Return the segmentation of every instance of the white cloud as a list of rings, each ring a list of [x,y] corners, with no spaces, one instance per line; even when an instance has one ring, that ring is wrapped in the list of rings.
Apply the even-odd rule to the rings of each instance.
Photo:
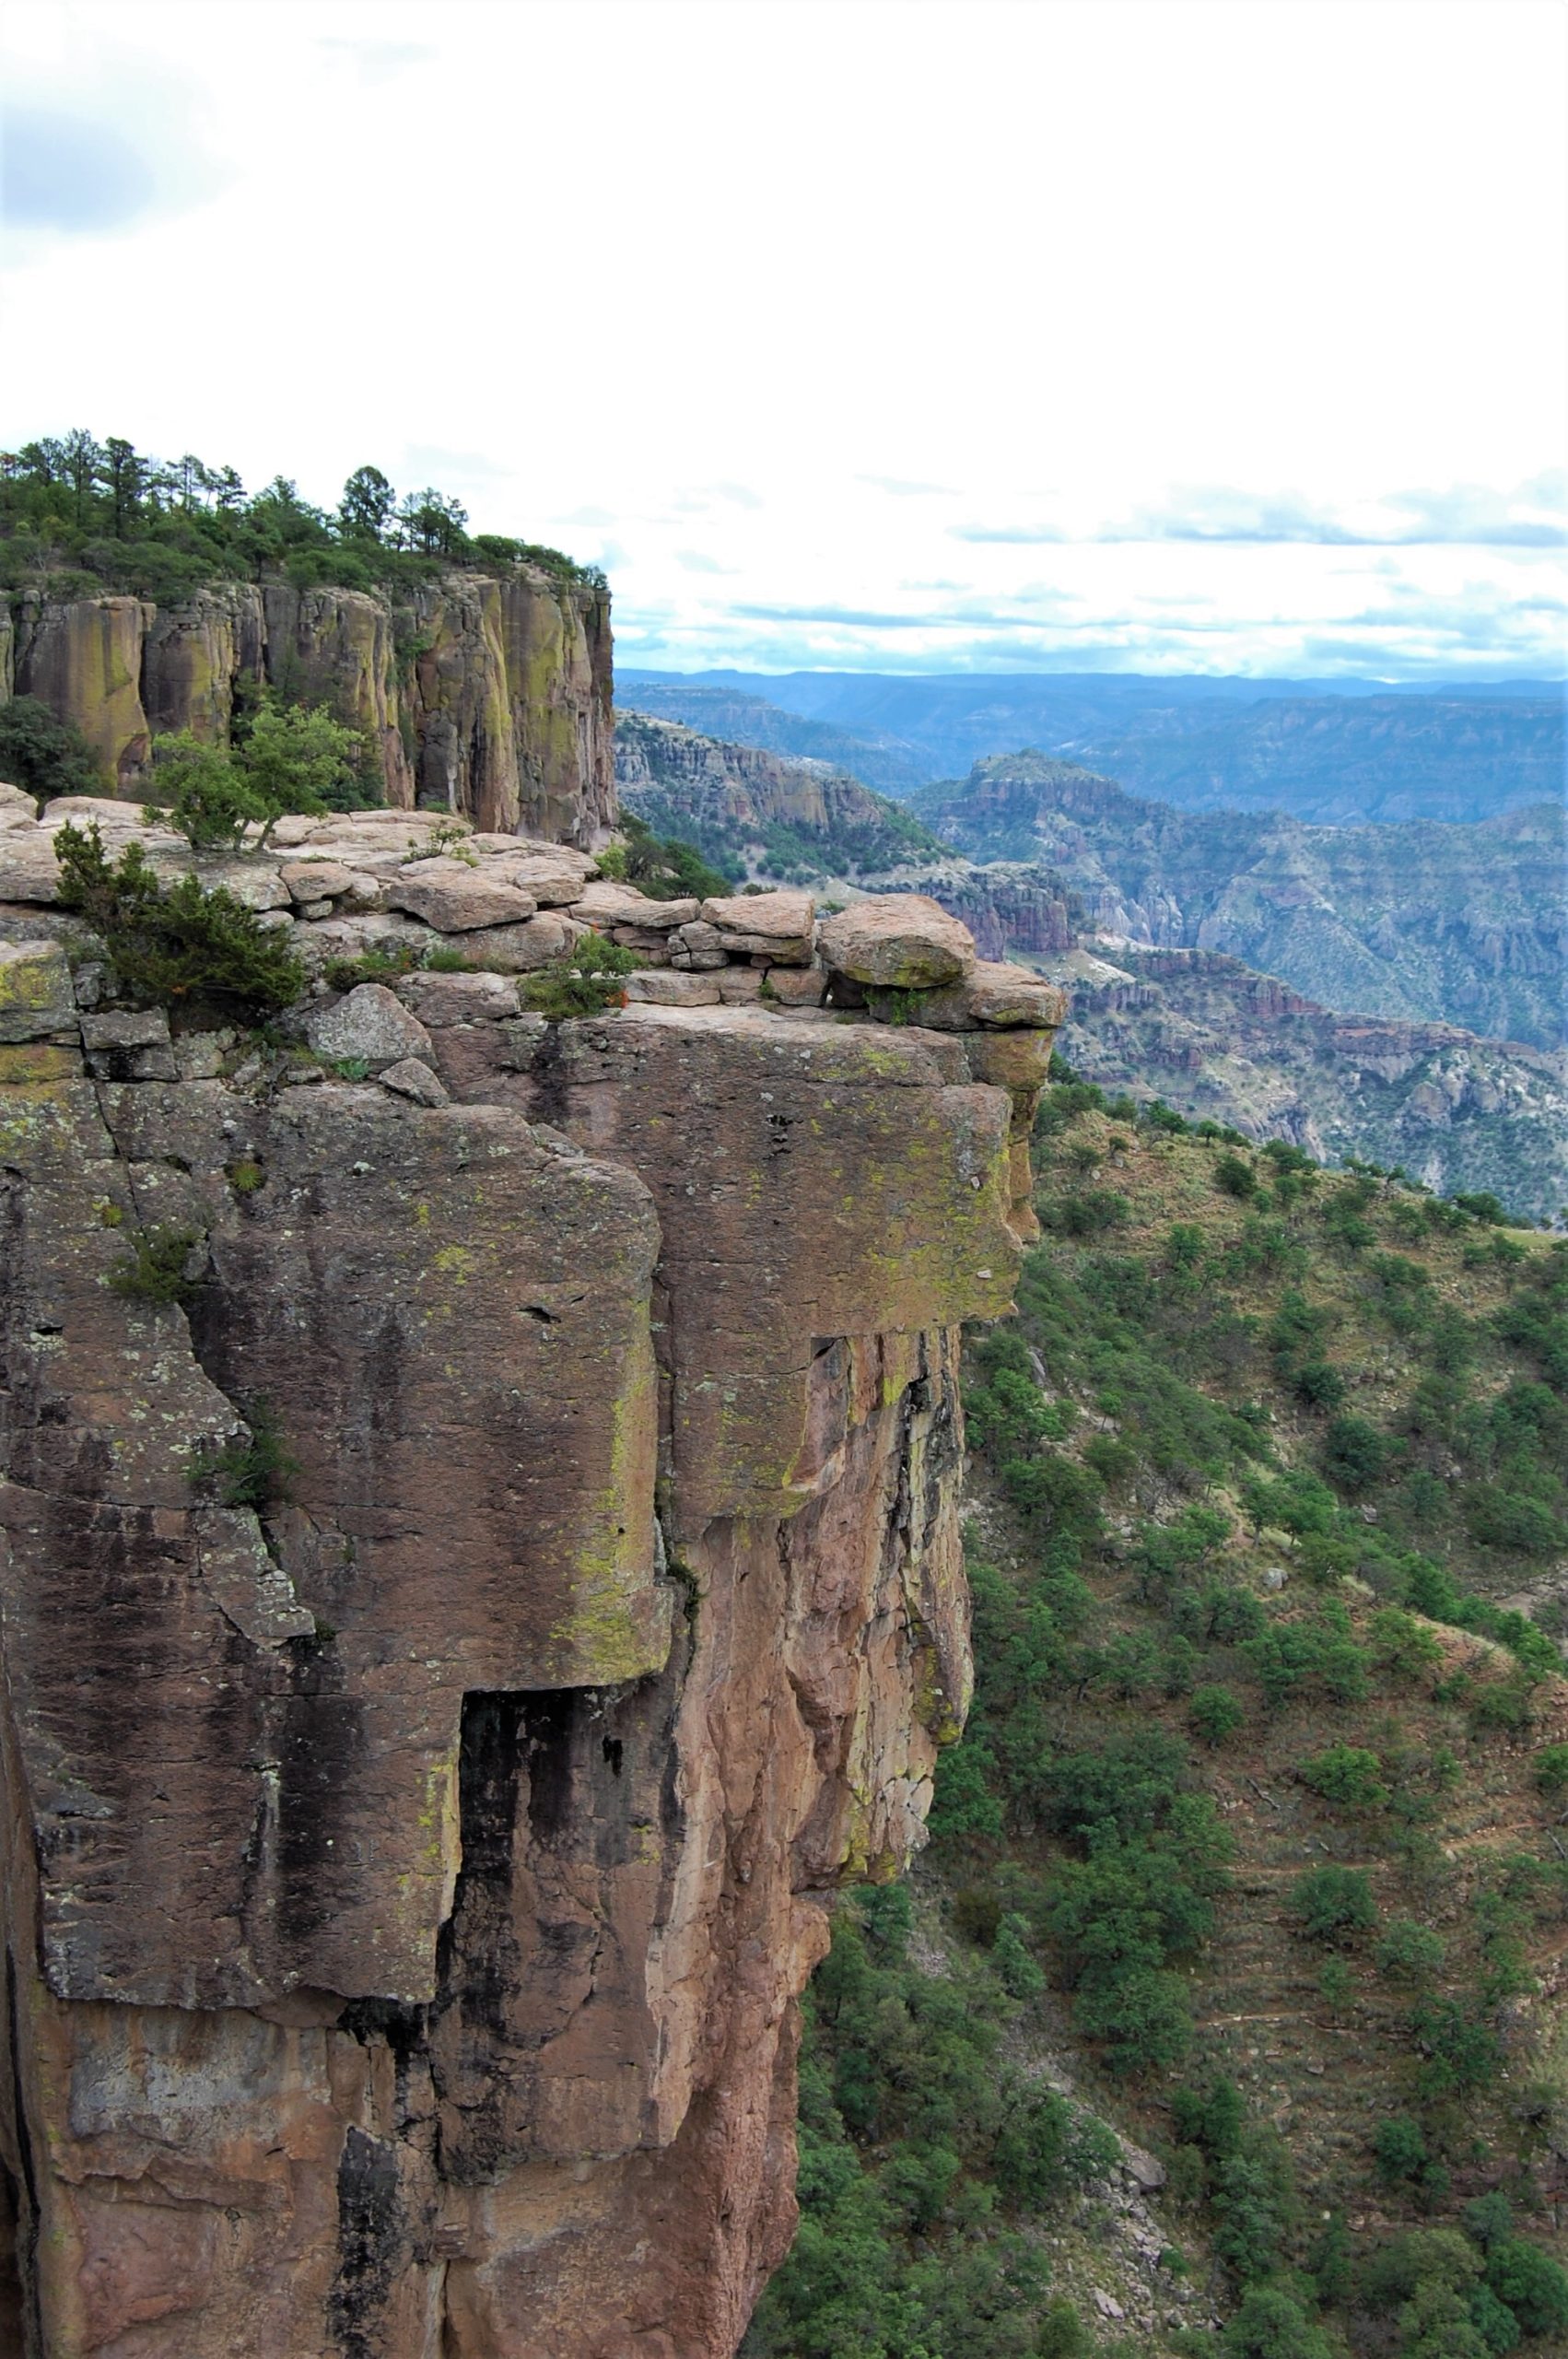
[[[281,470],[327,505],[358,463],[456,493],[478,526],[555,542],[614,565],[621,643],[681,662],[1120,663],[1281,671],[1313,662],[1562,669],[1560,624],[1536,593],[1555,560],[1564,446],[1562,16],[1551,0],[1423,0],[1417,39],[1406,8],[1161,0],[721,6],[678,0],[257,5],[259,0],[13,0],[9,85],[21,106],[69,115],[83,167],[53,185],[21,155],[48,227],[22,230],[5,293],[12,347],[29,358],[0,384],[0,441],[84,422],[158,451],[198,450],[259,483]]]

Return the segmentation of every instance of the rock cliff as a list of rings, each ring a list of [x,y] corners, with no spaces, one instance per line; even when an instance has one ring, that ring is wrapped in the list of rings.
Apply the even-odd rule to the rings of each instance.
[[[1538,804],[1472,826],[1436,823],[1311,827],[1278,813],[1192,812],[1131,796],[1092,772],[1029,752],[978,762],[967,780],[923,789],[914,806],[945,840],[977,861],[1042,862],[1076,895],[1090,926],[1145,947],[1220,951],[1276,976],[1322,1004],[1409,1023],[1447,1023],[1478,1034],[1552,1050],[1564,1042],[1562,912],[1563,816],[1561,804]]]
[[[362,733],[387,804],[449,810],[479,827],[591,845],[614,817],[611,737],[611,634],[608,596],[591,583],[522,564],[498,578],[463,571],[398,593],[392,602],[362,591],[220,582],[169,607],[123,594],[60,602],[25,597],[16,625],[6,689],[36,697],[83,732],[100,761],[106,787],[128,795],[146,790],[153,735],[187,727],[213,742],[226,742],[237,701],[267,687],[290,698],[322,704]]]
[[[1453,1027],[1339,1015],[1220,953],[1190,950],[1139,951],[1117,947],[1096,959],[1082,951],[1050,969],[1072,988],[1071,1017],[1061,1038],[1062,1051],[1086,1078],[1142,1099],[1157,1095],[1184,1114],[1235,1125],[1255,1138],[1283,1137],[1320,1158],[1362,1157],[1401,1168],[1438,1193],[1487,1191],[1525,1217],[1548,1221],[1568,1198],[1568,1057],[1555,1052],[1477,1038]]]
[[[462,944],[471,966],[313,992],[270,1038],[186,1027],[105,1002],[103,964],[54,904],[53,829],[81,804],[36,823],[14,804],[0,813],[0,1191],[5,1212],[5,1466],[0,1489],[0,1915],[6,1983],[0,2136],[0,2345],[53,2359],[727,2359],[792,2231],[795,2008],[840,1880],[892,1872],[919,1840],[934,1759],[968,1702],[967,1608],[957,1544],[956,1323],[1005,1309],[1027,1221],[1027,1133],[1060,1000],[977,964],[963,929],[918,901],[816,940],[805,895],[647,906],[570,851],[479,834],[466,863],[442,859],[417,816],[284,823],[285,843],[234,880],[318,973],[328,953]],[[649,940],[627,1004],[557,1023],[521,1007],[516,975],[591,926]],[[126,1284],[128,1249],[176,1238],[166,1299]],[[190,865],[181,847],[143,829],[161,869]]]

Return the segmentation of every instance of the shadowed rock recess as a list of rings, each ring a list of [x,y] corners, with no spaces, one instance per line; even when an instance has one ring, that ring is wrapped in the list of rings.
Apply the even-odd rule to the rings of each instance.
[[[1027,977],[978,966],[965,930],[917,897],[819,935],[806,894],[657,905],[591,872],[591,776],[551,841],[477,834],[463,863],[400,814],[287,823],[275,851],[222,868],[319,980],[268,1040],[103,1005],[103,965],[54,904],[53,830],[84,805],[0,812],[0,1230],[6,1264],[0,1579],[4,2006],[0,2062],[0,2350],[67,2359],[727,2359],[793,2230],[795,2009],[841,1881],[893,1872],[919,1841],[937,1749],[960,1728],[969,1692],[967,1608],[957,1541],[957,1322],[1006,1309],[1028,1213],[1027,1132],[1062,1002]],[[645,944],[626,1005],[557,1024],[520,1004],[518,976],[592,929]],[[129,1248],[173,1238],[177,1300],[124,1286]],[[407,949],[411,970],[336,991],[325,965],[378,945]],[[171,874],[190,856],[122,804],[96,812]],[[419,966],[415,945],[461,947],[476,972]]]

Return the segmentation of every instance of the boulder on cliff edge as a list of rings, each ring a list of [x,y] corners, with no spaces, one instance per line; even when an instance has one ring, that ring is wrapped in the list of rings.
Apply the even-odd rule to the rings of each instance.
[[[972,971],[977,960],[974,940],[968,929],[925,895],[891,895],[858,903],[828,921],[821,927],[818,946],[823,962],[832,970],[865,985],[908,990],[931,990],[954,981]]]

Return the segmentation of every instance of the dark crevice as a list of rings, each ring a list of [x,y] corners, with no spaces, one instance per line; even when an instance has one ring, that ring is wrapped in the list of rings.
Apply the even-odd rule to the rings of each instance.
[[[532,1121],[564,1129],[569,1111],[569,1088],[561,1025],[553,1022],[545,1026],[544,1037],[534,1050],[529,1071],[534,1092],[529,1118]]]
[[[14,2307],[15,2330],[10,2346],[29,2359],[41,2359],[44,2344],[37,2279],[38,2189],[21,2070],[18,1989],[15,1961],[8,1945],[6,1952],[7,2036],[15,2138],[22,2182],[20,2190],[8,2170],[4,2171],[14,2216],[15,2291],[0,2277],[0,2327],[7,2326],[6,2306]]]

